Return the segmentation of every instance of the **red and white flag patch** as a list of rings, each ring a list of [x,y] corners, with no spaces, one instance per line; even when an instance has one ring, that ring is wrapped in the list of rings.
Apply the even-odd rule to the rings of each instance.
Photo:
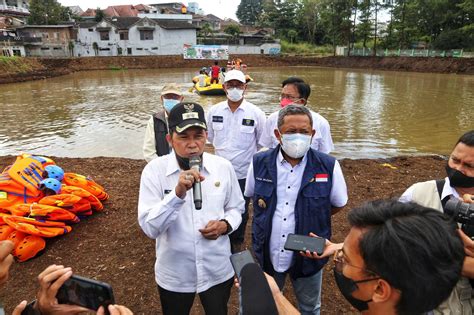
[[[328,174],[316,174],[314,175],[315,181],[316,182],[328,182]]]

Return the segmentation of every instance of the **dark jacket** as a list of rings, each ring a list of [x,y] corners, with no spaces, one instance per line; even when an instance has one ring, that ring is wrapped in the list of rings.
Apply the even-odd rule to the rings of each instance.
[[[166,140],[166,136],[168,133],[168,127],[164,110],[161,110],[153,115],[154,124],[155,146],[157,155],[160,156],[166,155],[170,153],[170,147],[168,141]]]
[[[307,235],[311,232],[327,239],[331,238],[331,209],[330,194],[332,187],[333,170],[335,163],[335,158],[326,154],[310,149],[307,154],[307,161],[295,206],[295,234]],[[277,175],[276,160],[281,146],[277,146],[276,148],[257,153],[253,159],[253,165],[255,184],[253,200],[254,213],[252,238],[254,251],[258,261],[267,273],[273,274],[274,270],[270,260],[269,244],[272,226],[272,219],[277,205]],[[306,277],[314,275],[327,263],[327,259],[315,260],[303,257],[295,253],[290,271],[292,278]],[[327,174],[327,181],[315,180],[317,175]]]

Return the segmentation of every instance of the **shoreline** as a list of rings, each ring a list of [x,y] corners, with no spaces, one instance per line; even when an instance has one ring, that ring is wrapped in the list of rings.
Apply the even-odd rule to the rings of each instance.
[[[209,64],[209,60],[185,60],[180,56],[122,56],[120,57],[46,58],[37,58],[33,57],[17,58],[11,62],[0,63],[0,84],[16,83],[43,79],[65,75],[80,71],[103,70],[148,69],[175,68],[201,68],[204,62]],[[230,56],[230,58],[242,58],[249,67],[307,66],[314,66],[334,68],[394,71],[410,72],[458,74],[474,75],[474,58],[411,57],[309,57],[287,56],[242,55],[244,56]],[[220,62],[224,65],[224,61]]]

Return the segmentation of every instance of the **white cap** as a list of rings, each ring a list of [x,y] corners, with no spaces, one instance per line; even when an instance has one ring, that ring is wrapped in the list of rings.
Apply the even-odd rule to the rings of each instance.
[[[224,83],[232,80],[236,80],[242,82],[242,83],[246,83],[246,79],[244,73],[238,70],[231,70],[225,74],[225,78]]]

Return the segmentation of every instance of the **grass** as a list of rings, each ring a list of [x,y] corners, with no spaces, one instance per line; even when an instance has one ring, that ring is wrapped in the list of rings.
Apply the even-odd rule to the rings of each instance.
[[[107,68],[109,68],[109,70],[119,71],[124,70],[128,70],[127,68],[119,66],[111,65]]]
[[[310,55],[331,55],[334,49],[330,46],[318,46],[308,43],[304,42],[298,43],[291,43],[285,40],[281,40],[281,50],[282,54],[287,54]]]
[[[32,70],[32,67],[26,59],[21,57],[13,56],[10,57],[0,56],[0,69],[7,73],[9,72],[18,73],[16,72],[22,73],[27,72]]]

